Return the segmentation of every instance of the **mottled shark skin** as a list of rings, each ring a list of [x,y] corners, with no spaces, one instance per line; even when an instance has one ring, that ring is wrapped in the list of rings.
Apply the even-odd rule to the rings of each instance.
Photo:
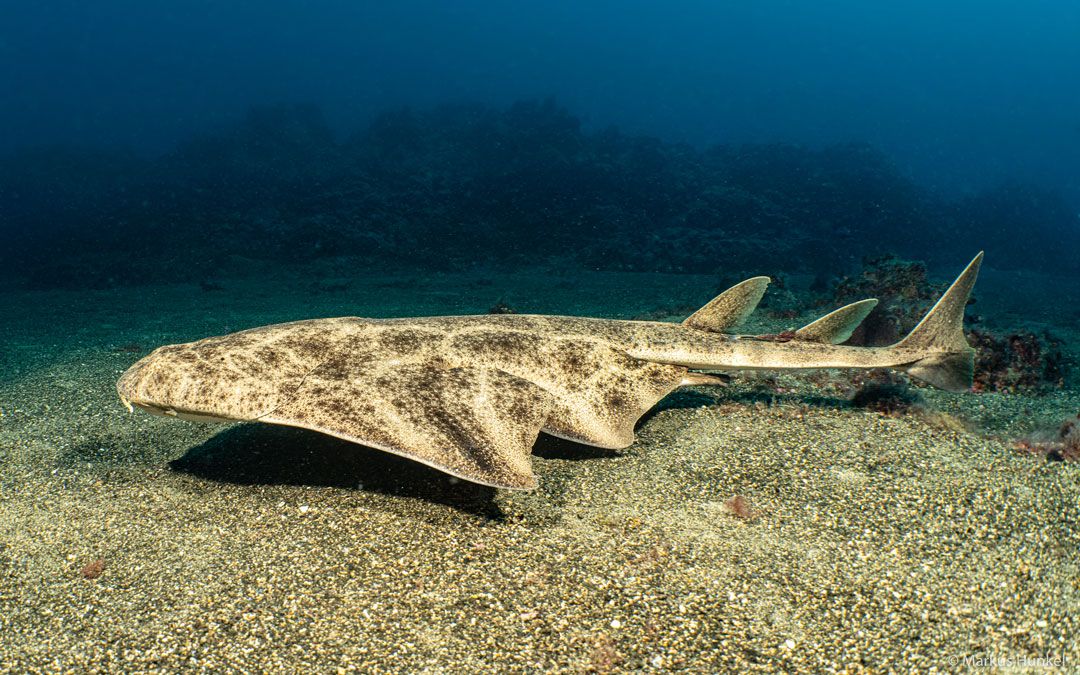
[[[531,449],[540,432],[602,448],[623,448],[633,443],[635,422],[661,399],[681,386],[716,384],[724,381],[708,372],[749,369],[895,368],[944,389],[963,391],[971,386],[974,353],[962,333],[963,312],[982,258],[981,252],[912,332],[897,344],[876,349],[841,345],[877,302],[869,299],[844,307],[795,332],[765,336],[734,335],[725,333],[747,317],[763,295],[769,279],[757,276],[730,289],[680,324],[537,315],[445,316],[401,319],[329,318],[267,326],[184,344],[163,346],[133,365],[116,384],[123,403],[152,413],[199,421],[252,421],[306,428],[413,459],[469,481],[502,488],[531,489],[538,485],[531,468]]]

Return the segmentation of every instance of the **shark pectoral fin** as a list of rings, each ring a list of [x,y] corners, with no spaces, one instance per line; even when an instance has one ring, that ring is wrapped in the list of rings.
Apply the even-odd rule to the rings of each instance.
[[[769,277],[759,276],[744,281],[728,289],[682,322],[685,326],[712,332],[725,332],[745,321],[757,306],[764,294],[770,281]]]
[[[594,342],[565,340],[562,349],[550,354],[549,372],[535,381],[552,395],[554,403],[542,430],[555,436],[598,447],[612,449],[626,448],[635,441],[634,427],[641,416],[682,383],[688,371],[684,367],[650,362],[633,358],[621,351]]]
[[[795,339],[830,344],[839,344],[847,341],[855,330],[878,303],[878,299],[865,299],[840,308],[797,330],[794,335]]]
[[[538,484],[531,468],[531,451],[553,401],[543,389],[525,380],[491,367],[448,368],[440,365],[375,366],[368,364],[357,372],[330,362],[311,372],[293,398],[259,421],[310,429],[418,461],[466,480],[499,488],[532,489]]]

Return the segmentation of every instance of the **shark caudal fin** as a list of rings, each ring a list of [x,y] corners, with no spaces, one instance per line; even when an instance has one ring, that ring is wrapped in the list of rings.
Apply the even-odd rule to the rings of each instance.
[[[941,389],[958,392],[967,391],[973,383],[975,350],[968,344],[963,332],[963,320],[965,308],[979,270],[984,255],[981,251],[965,269],[914,329],[893,347],[899,350],[918,351],[925,355],[901,368],[910,375]]]

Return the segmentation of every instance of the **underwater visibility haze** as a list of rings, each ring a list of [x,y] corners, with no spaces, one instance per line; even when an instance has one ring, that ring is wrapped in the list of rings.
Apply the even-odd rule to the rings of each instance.
[[[1080,661],[1080,374],[1080,39],[1080,6],[1061,0],[998,2],[516,2],[66,2],[0,7],[0,601],[0,672],[191,672],[950,672],[986,667],[1072,672]]]

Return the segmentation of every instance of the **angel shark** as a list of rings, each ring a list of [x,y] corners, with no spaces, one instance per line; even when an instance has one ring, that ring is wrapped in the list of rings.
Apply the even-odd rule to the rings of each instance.
[[[307,320],[261,327],[194,342],[160,347],[133,365],[117,382],[119,396],[128,409],[198,421],[254,421],[309,429],[412,459],[466,480],[500,488],[531,489],[538,484],[531,467],[531,450],[540,432],[601,448],[625,448],[633,442],[635,422],[661,399],[679,387],[715,384],[725,381],[709,372],[750,369],[892,368],[947,391],[966,391],[972,383],[975,356],[962,331],[963,314],[983,256],[980,252],[908,336],[891,346],[874,348],[842,345],[878,301],[864,300],[839,309],[794,332],[760,336],[727,334],[748,316],[761,299],[770,279],[758,276],[732,287],[681,323],[515,314],[382,319],[348,317]]]

